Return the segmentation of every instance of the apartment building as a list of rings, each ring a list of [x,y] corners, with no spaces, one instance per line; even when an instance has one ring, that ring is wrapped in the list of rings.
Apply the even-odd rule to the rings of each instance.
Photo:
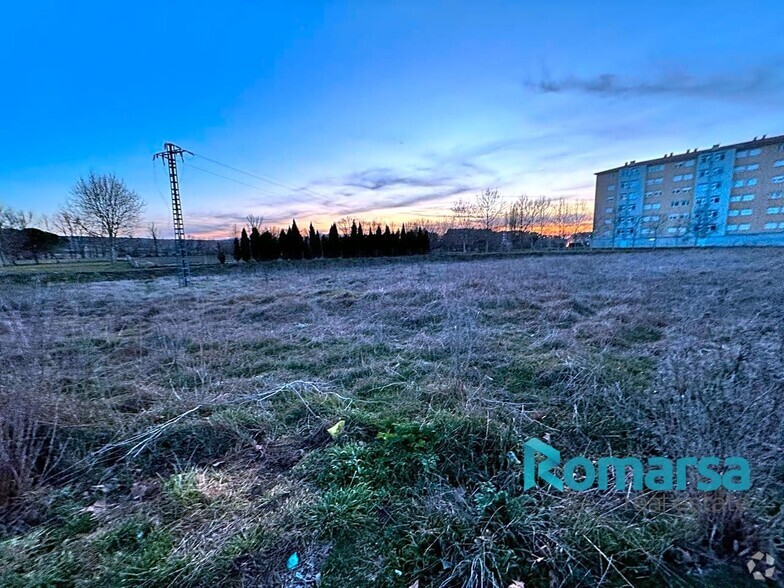
[[[719,145],[704,150],[692,150],[642,162],[631,161],[620,167],[597,173],[593,235],[593,247],[637,247],[739,245],[784,245],[784,134],[723,147]]]

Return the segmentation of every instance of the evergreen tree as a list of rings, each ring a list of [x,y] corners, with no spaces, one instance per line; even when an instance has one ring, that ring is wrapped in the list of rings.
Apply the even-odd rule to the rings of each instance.
[[[383,255],[383,234],[380,225],[377,225],[373,240],[373,255],[378,256]]]
[[[291,259],[302,259],[304,255],[304,240],[298,228],[295,220],[292,220],[292,224],[288,234],[288,243],[290,250]]]
[[[356,257],[363,257],[368,255],[366,248],[367,244],[361,223],[357,226],[357,248]]]
[[[318,258],[322,257],[321,239],[319,234],[315,230],[312,223],[310,223],[309,230],[309,242],[311,254],[312,258]]]
[[[278,259],[280,255],[277,243],[277,239],[268,231],[264,231],[260,237],[260,255],[261,259],[266,261]]]
[[[389,256],[393,255],[394,251],[394,238],[392,234],[388,225],[386,225],[383,237],[383,242],[382,251],[384,256]]]
[[[320,236],[322,256],[326,258],[330,257],[330,255],[328,255],[329,249],[329,241],[326,235],[322,235]]]
[[[250,242],[245,228],[243,228],[241,233],[240,244],[240,251],[241,259],[246,262],[250,261],[251,257]]]
[[[341,256],[341,241],[336,224],[333,223],[330,228],[328,235],[328,249],[330,258],[336,258]]]
[[[288,236],[285,229],[280,231],[278,240],[281,256],[284,259],[290,259],[290,252]]]
[[[258,228],[254,226],[251,231],[250,239],[250,248],[251,258],[255,261],[262,261],[261,244],[261,237],[259,233]]]
[[[233,243],[233,257],[236,262],[240,261],[242,257],[240,243],[239,239],[235,237]]]
[[[431,252],[431,238],[430,234],[427,230],[423,230],[423,253],[428,254]]]

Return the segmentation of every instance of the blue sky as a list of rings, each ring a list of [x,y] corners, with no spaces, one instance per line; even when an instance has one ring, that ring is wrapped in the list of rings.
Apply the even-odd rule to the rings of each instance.
[[[196,156],[182,168],[183,203],[188,234],[226,234],[249,213],[264,215],[266,223],[282,224],[295,215],[301,226],[313,218],[321,225],[343,216],[401,220],[445,215],[452,201],[492,186],[510,197],[522,193],[591,200],[595,172],[631,160],[784,132],[784,6],[779,0],[635,3],[623,2],[429,2],[425,1],[287,2],[238,1],[101,3],[76,0],[72,2],[5,3],[0,20],[0,64],[5,82],[0,97],[0,203],[51,215],[66,199],[72,183],[91,170],[117,173],[148,202],[145,219],[170,228],[167,180],[163,168],[152,164],[152,154],[167,140],[260,177],[245,176]],[[231,182],[194,167],[231,177],[246,184]]]

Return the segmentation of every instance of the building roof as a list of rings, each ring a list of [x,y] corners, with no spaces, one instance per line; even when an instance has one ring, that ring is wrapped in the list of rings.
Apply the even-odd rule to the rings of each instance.
[[[618,171],[625,168],[640,165],[651,165],[651,164],[675,162],[693,158],[697,155],[734,148],[739,149],[764,146],[784,142],[784,135],[770,137],[764,136],[750,141],[723,146],[717,144],[710,148],[701,150],[697,149],[688,151],[684,153],[666,155],[659,158],[642,161],[632,161],[620,166],[594,173],[597,175]]]

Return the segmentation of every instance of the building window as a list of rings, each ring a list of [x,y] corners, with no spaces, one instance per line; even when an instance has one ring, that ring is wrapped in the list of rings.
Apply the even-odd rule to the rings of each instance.
[[[778,225],[778,223],[774,222],[767,222],[769,223],[765,223],[764,228],[767,229],[776,229]]]
[[[689,167],[693,167],[695,163],[695,160],[691,159],[693,160],[689,160],[675,163],[675,167],[678,168]]]
[[[738,225],[736,224],[728,224],[726,227],[726,231],[728,232],[737,231],[738,227]]]
[[[778,160],[774,162],[774,167],[784,167],[784,160]]]
[[[746,186],[753,186],[757,185],[758,181],[758,179],[756,178],[749,178],[746,182]]]
[[[660,172],[664,170],[664,164],[660,164],[656,165],[652,165],[647,168],[648,173],[651,173]]]
[[[610,184],[612,185],[608,185],[607,190],[610,191],[614,191],[615,189],[615,184]]]
[[[758,170],[760,166],[759,165],[758,163],[748,164],[747,169],[749,171],[753,171]]]
[[[752,225],[743,223],[738,225],[738,230],[741,231],[745,231],[750,229],[751,226]]]
[[[745,202],[754,200],[755,196],[753,193],[749,193],[741,195],[741,201]]]
[[[740,216],[751,216],[752,214],[752,209],[741,209],[740,212]]]
[[[780,175],[782,176],[775,176],[772,178],[772,182],[775,183],[784,183],[784,175]]]
[[[738,151],[736,154],[736,158],[744,158],[749,156],[749,151],[747,150],[741,150],[743,151]]]
[[[728,212],[728,216],[730,217],[734,217],[739,215],[739,210],[729,210]]]
[[[770,199],[780,199],[784,198],[784,191],[775,191],[770,194]]]
[[[780,207],[768,207],[766,210],[766,214],[778,214],[782,211]]]
[[[749,150],[748,155],[751,157],[760,155],[762,153],[762,149],[760,148],[756,148]]]
[[[712,203],[719,203],[720,201],[720,197],[712,197],[711,200]]]

